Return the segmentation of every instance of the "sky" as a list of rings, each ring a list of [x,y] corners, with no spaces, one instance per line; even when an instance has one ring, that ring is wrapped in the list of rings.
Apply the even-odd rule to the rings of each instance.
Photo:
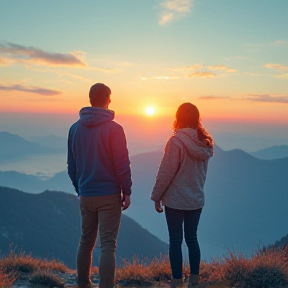
[[[90,86],[100,81],[112,89],[112,101],[110,107],[124,124],[129,125],[129,131],[153,131],[149,138],[169,130],[177,107],[184,102],[191,102],[198,106],[204,124],[219,137],[226,133],[243,134],[268,140],[261,146],[288,143],[288,0],[111,0],[107,1],[95,0],[76,1],[72,0],[0,0],[0,122],[0,129],[25,134],[61,134],[69,126],[58,120],[65,115],[76,120],[78,112],[83,106],[89,106],[88,95]],[[153,117],[145,116],[145,107],[154,107],[155,113]],[[31,131],[31,116],[39,125]],[[57,132],[57,124],[64,128]],[[251,145],[245,146],[249,150],[253,149]]]

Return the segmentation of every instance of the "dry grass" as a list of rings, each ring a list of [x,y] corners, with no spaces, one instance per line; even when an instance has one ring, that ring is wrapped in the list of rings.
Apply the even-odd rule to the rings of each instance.
[[[224,257],[224,262],[220,267],[223,280],[232,287],[262,288],[279,287],[288,287],[288,257],[286,250],[269,249],[268,251],[263,250],[255,254],[251,259],[247,259],[241,254],[236,255],[230,252],[230,257]]]
[[[54,260],[49,261],[44,259],[45,260],[38,258],[34,258],[30,255],[26,255],[26,254],[22,252],[18,254],[17,254],[12,251],[11,250],[10,255],[2,259],[0,259],[0,270],[1,270],[6,273],[15,272],[25,272],[29,273],[40,270],[44,270],[57,271],[64,273],[68,271],[69,269],[62,263],[58,261]]]
[[[281,250],[272,249],[266,250],[260,250],[250,259],[245,258],[241,253],[237,254],[229,252],[229,256],[223,256],[221,259],[215,260],[210,263],[201,262],[200,269],[200,279],[201,287],[226,287],[257,288],[288,287],[288,248]],[[9,256],[0,260],[0,287],[9,288],[21,272],[34,272],[31,279],[36,283],[52,287],[62,287],[62,282],[50,271],[71,272],[63,263],[54,260],[50,261],[32,258],[31,256],[23,253],[17,255],[11,252]],[[167,281],[171,280],[171,273],[169,260],[167,256],[161,256],[160,259],[155,259],[148,263],[148,259],[140,260],[134,256],[132,263],[123,260],[123,266],[116,269],[116,280],[125,285],[139,286],[150,285],[154,282]],[[189,274],[189,266],[185,266],[183,272],[187,277]],[[98,274],[98,267],[92,268],[92,274]]]
[[[3,288],[8,288],[12,286],[12,285],[19,275],[18,275],[14,273],[3,273],[0,269],[0,287]]]
[[[26,255],[26,254],[22,252],[18,254],[14,253],[12,250],[8,256],[0,260],[0,288],[7,288],[11,287],[14,282],[19,277],[21,273],[30,273],[41,270],[52,271],[58,271],[64,273],[70,271],[64,264],[60,262],[55,260],[49,261],[38,258],[34,258],[30,255]]]
[[[222,267],[219,261],[218,261],[215,260],[210,263],[201,262],[200,267],[200,273],[199,278],[200,282],[210,284],[222,283],[223,279],[223,269],[221,269]]]
[[[123,262],[123,266],[120,268],[116,269],[116,281],[121,281],[125,282],[126,285],[144,285],[150,282],[152,277],[151,271],[150,267],[145,265],[144,261],[140,261],[136,256],[133,259],[132,263],[129,262],[125,260]]]
[[[229,252],[229,256],[224,256],[221,259],[215,260],[210,263],[201,262],[200,269],[200,283],[205,286],[210,287],[230,287],[253,288],[257,288],[288,287],[288,251],[284,250],[280,250],[270,249],[271,250],[257,252],[251,259],[245,258],[241,253],[237,254]],[[162,256],[160,260],[154,259],[149,265],[145,265],[145,261],[141,261],[134,257],[132,264],[124,260],[124,265],[116,270],[116,277],[118,281],[123,281],[128,285],[142,285],[156,281],[167,281],[171,279],[171,273],[169,259]],[[187,278],[189,274],[189,266],[185,266],[183,272]]]
[[[39,270],[39,271],[34,272],[31,276],[29,280],[32,284],[40,286],[44,286],[52,288],[54,287],[63,288],[65,283],[63,281],[59,276],[54,274],[50,271],[43,270]]]
[[[151,271],[151,276],[154,282],[155,281],[166,281],[171,279],[171,271],[169,259],[167,256],[161,256],[160,259],[155,259],[150,263],[149,268]]]

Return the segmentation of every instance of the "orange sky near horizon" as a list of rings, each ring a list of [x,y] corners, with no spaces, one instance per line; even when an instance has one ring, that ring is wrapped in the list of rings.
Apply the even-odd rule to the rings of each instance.
[[[258,102],[247,99],[245,97],[233,98],[214,99],[213,97],[205,99],[198,97],[181,97],[174,95],[165,101],[165,95],[157,95],[150,97],[139,95],[135,96],[127,94],[122,96],[121,93],[117,94],[112,92],[112,101],[109,108],[115,111],[116,115],[132,115],[147,118],[170,117],[174,117],[176,111],[179,105],[185,102],[190,102],[196,105],[200,112],[202,119],[214,119],[218,121],[227,121],[263,123],[288,124],[288,110],[285,104],[281,103]],[[1,99],[0,112],[27,113],[34,113],[77,114],[82,107],[89,106],[88,96],[81,96],[85,93],[78,95],[75,94],[62,96],[61,98],[50,99],[36,99],[28,93],[21,94],[21,97],[14,92],[6,92],[6,97]],[[145,109],[152,106],[155,110],[154,116],[146,116]]]

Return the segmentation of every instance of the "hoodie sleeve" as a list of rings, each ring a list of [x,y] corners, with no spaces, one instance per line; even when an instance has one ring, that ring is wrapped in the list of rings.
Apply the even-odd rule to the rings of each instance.
[[[130,195],[131,193],[131,188],[132,184],[131,175],[130,162],[128,152],[126,139],[123,128],[119,125],[118,125],[113,128],[112,133],[111,139],[113,155],[114,164],[117,176],[120,183],[123,194]]]
[[[78,194],[78,182],[76,176],[77,171],[76,164],[73,154],[72,149],[72,142],[71,129],[70,129],[68,137],[68,151],[67,158],[68,170],[68,174],[71,180],[77,194]]]
[[[172,141],[172,137],[167,143],[165,148],[163,157],[159,167],[158,172],[156,178],[156,182],[153,189],[151,196],[151,200],[155,201],[156,202],[161,200],[163,194],[165,193],[177,172],[179,168],[180,162],[180,148]]]

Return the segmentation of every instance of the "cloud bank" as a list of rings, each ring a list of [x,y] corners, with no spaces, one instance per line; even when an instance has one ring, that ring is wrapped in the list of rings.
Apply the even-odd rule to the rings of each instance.
[[[169,75],[154,77],[141,77],[141,80],[147,80],[152,79],[159,80],[163,79],[168,80],[182,79],[197,78],[207,78],[222,77],[226,75],[226,73],[238,72],[236,71],[238,70],[229,68],[227,66],[223,65],[213,65],[207,66],[203,64],[199,63],[201,64],[197,64],[188,66],[176,67],[166,69],[174,75]]]
[[[27,87],[17,84],[12,84],[14,85],[6,86],[0,86],[0,90],[9,91],[14,91],[27,92],[36,94],[44,96],[53,96],[58,95],[63,93],[60,91],[48,89],[36,87]]]
[[[248,97],[244,98],[247,100],[259,102],[274,103],[283,103],[288,104],[288,95],[272,95],[266,94],[262,95],[256,94],[251,94],[249,95],[246,96]]]
[[[187,76],[187,77],[191,78],[195,77],[206,78],[216,77],[216,75],[214,73],[210,72],[194,72],[196,73],[192,73]]]
[[[221,70],[229,73],[238,71],[235,69],[228,68],[227,66],[223,65],[211,65],[213,66],[208,66],[208,69],[213,70]]]
[[[268,63],[264,65],[264,67],[272,69],[279,71],[284,71],[288,70],[288,66],[279,64],[272,63]]]
[[[166,23],[171,22],[171,21],[182,17],[189,13],[192,7],[192,4],[193,0],[166,0],[160,4],[163,10],[162,11],[158,22],[160,26],[161,25],[165,25]]]
[[[38,48],[32,47],[27,47],[20,45],[12,43],[6,43],[4,44],[0,44],[0,64],[7,65],[15,63],[33,64],[40,65],[59,66],[86,67],[87,65],[81,58],[72,53],[56,53],[48,52]]]

